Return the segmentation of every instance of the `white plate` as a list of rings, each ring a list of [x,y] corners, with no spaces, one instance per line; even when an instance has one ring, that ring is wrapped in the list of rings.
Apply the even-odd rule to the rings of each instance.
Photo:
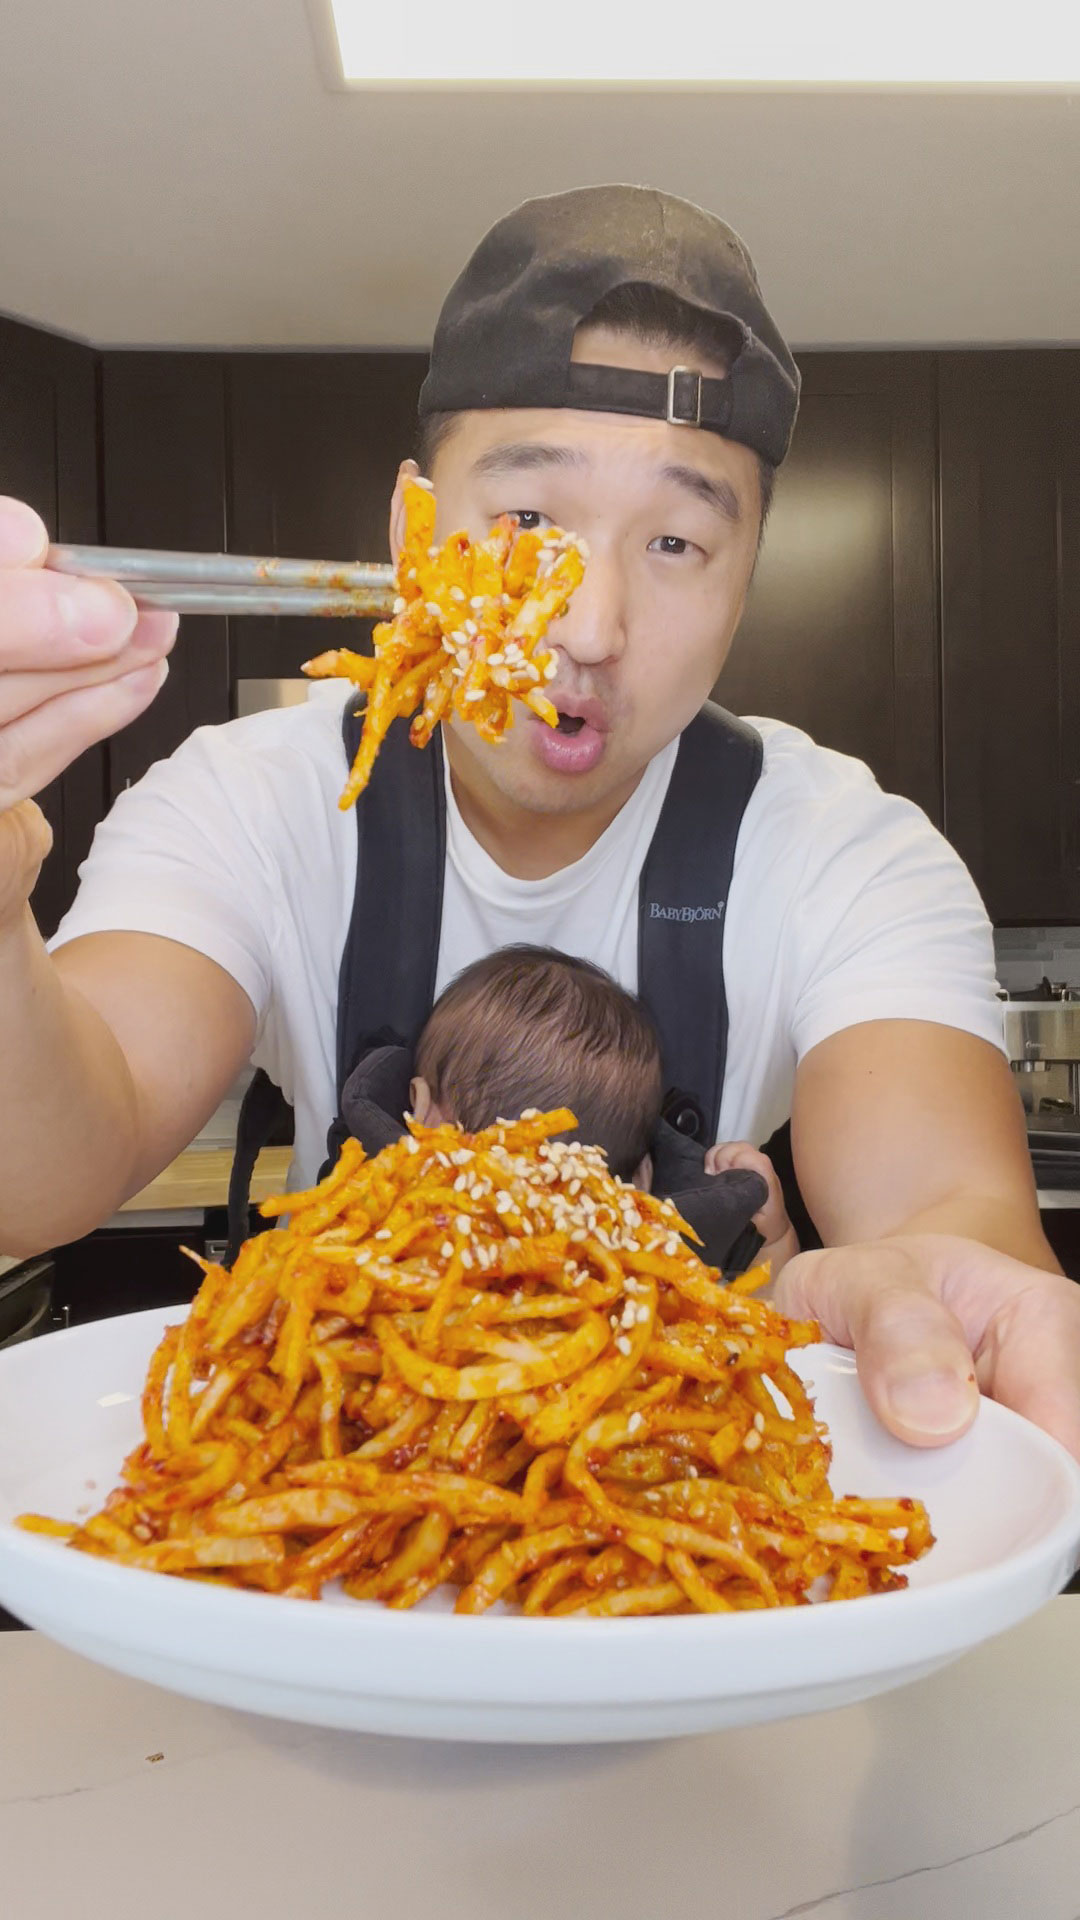
[[[331,1597],[317,1604],[213,1587],[109,1564],[13,1528],[12,1516],[28,1508],[67,1517],[95,1507],[115,1482],[122,1457],[141,1435],[137,1396],[164,1317],[156,1310],[71,1329],[0,1353],[0,1603],[65,1645],[120,1671],[204,1700],[319,1725],[439,1738],[525,1742],[623,1740],[699,1732],[841,1706],[929,1672],[1031,1613],[1066,1583],[1080,1554],[1080,1469],[1056,1443],[1013,1413],[987,1401],[971,1434],[943,1451],[911,1450],[883,1433],[864,1403],[850,1354],[824,1345],[794,1355],[834,1438],[833,1487],[865,1496],[907,1494],[925,1499],[939,1544],[913,1571],[909,1590],[830,1605],[741,1614],[613,1621],[455,1615],[436,1605],[405,1613]]]

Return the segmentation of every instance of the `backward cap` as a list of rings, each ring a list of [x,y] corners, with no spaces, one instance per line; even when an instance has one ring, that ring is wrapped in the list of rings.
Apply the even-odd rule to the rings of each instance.
[[[731,342],[732,362],[727,380],[701,382],[699,424],[748,445],[775,465],[785,456],[798,408],[799,376],[788,347],[765,306],[753,263],[740,237],[722,220],[688,201],[643,186],[595,186],[527,201],[495,224],[476,249],[444,301],[435,332],[430,368],[420,396],[420,414],[496,408],[594,407],[670,419],[666,376],[582,367],[571,359],[575,332],[605,296],[623,286],[644,285],[669,293],[715,321]]]

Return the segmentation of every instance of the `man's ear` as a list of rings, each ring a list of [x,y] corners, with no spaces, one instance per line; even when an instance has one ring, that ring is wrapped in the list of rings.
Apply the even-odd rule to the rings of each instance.
[[[640,1162],[634,1174],[632,1184],[639,1189],[646,1192],[651,1191],[653,1178],[653,1165],[652,1156],[647,1153]]]
[[[404,543],[405,531],[405,517],[404,488],[407,481],[416,479],[419,475],[419,469],[415,460],[409,459],[402,462],[399,468],[390,510],[389,535],[392,563],[396,567]]]
[[[412,1079],[410,1085],[410,1101],[413,1117],[421,1124],[439,1124],[439,1119],[429,1084],[423,1077],[417,1076]]]

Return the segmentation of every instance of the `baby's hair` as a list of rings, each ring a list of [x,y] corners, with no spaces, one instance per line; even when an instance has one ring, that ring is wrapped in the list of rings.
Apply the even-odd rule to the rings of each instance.
[[[577,1115],[579,1139],[604,1148],[612,1172],[629,1180],[647,1151],[662,1105],[663,1086],[659,1038],[645,1007],[597,966],[548,948],[519,945],[501,949],[461,971],[440,997],[417,1044],[416,1072],[426,1080],[442,1113],[474,1132],[501,1118],[515,1119],[525,1110],[568,1107]]]

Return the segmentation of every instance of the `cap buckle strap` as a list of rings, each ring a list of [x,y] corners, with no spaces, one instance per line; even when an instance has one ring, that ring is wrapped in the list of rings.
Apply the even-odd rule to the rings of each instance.
[[[671,368],[667,377],[667,401],[666,418],[668,423],[697,427],[701,425],[702,378],[701,373],[682,365]],[[686,382],[693,382],[692,387],[687,391]],[[676,384],[680,381],[684,383],[681,389]]]

